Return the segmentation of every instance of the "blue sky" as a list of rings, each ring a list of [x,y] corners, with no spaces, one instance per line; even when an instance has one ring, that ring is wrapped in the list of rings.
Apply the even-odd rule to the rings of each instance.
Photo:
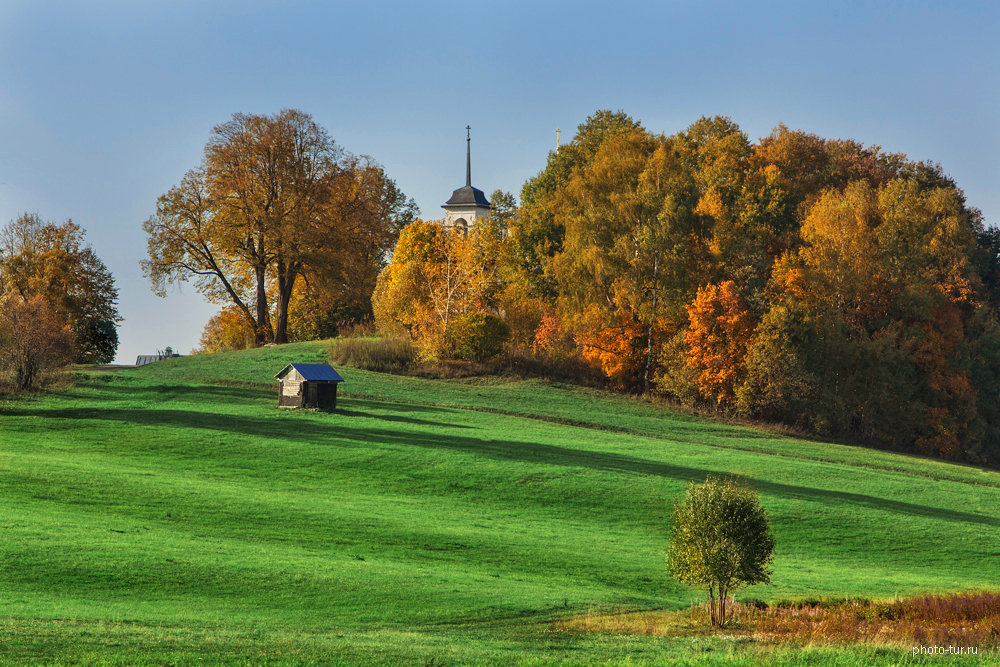
[[[596,108],[623,109],[653,131],[674,133],[703,115],[727,114],[755,140],[780,123],[828,137],[851,138],[919,159],[940,162],[992,225],[1000,223],[1000,59],[996,45],[1000,13],[993,3],[933,2],[609,2],[304,2],[284,1],[203,2],[127,0],[49,1],[0,0],[0,225],[27,210],[58,222],[70,217],[88,231],[88,239],[119,281],[122,316],[120,361],[170,345],[184,353],[196,346],[202,326],[216,309],[187,285],[164,300],[153,296],[137,265],[146,252],[141,224],[154,210],[156,199],[198,163],[211,128],[236,112],[267,113],[294,107],[311,114],[347,151],[374,156],[428,217],[440,217],[440,205],[464,180],[464,125],[473,126],[473,184],[489,193],[498,187],[518,194],[523,181],[540,170],[561,126],[564,140]]]

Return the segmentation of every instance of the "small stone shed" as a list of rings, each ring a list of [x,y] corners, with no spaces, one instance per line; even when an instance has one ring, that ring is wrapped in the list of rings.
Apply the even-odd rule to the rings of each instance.
[[[289,364],[275,376],[279,381],[279,408],[307,408],[330,411],[336,409],[337,385],[345,380],[329,364]]]

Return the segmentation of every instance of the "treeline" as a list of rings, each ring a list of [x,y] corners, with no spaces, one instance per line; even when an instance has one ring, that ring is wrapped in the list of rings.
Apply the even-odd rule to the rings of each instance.
[[[0,229],[0,384],[7,384],[17,391],[31,389],[41,381],[46,372],[68,363],[109,363],[114,359],[118,345],[117,327],[121,320],[117,307],[118,293],[112,274],[85,241],[85,230],[69,220],[61,224],[42,220],[35,214],[25,214]]]
[[[815,433],[921,453],[980,462],[1000,463],[1000,329],[997,319],[1000,237],[938,165],[916,161],[848,140],[827,139],[781,126],[754,144],[728,117],[703,118],[674,135],[653,134],[623,112],[599,111],[582,123],[572,141],[549,154],[545,168],[522,187],[520,209],[506,196],[498,216],[466,237],[446,232],[439,224],[416,222],[404,230],[389,266],[381,273],[372,303],[379,326],[411,336],[426,358],[453,356],[471,339],[502,337],[508,354],[560,363],[589,362],[621,390],[660,393],[688,405],[712,406],[726,413],[793,425]],[[477,314],[479,326],[469,329],[471,314]]]

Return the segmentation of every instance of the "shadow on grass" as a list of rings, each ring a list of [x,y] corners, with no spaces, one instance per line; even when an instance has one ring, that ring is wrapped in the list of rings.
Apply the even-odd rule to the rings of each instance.
[[[195,428],[296,441],[307,440],[321,444],[328,437],[344,438],[343,433],[358,429],[345,430],[341,424],[326,420],[339,418],[366,418],[381,421],[453,429],[471,429],[475,427],[445,421],[393,414],[384,414],[385,411],[419,413],[456,413],[452,409],[427,406],[347,399],[338,400],[338,405],[344,406],[331,413],[277,409],[277,392],[261,391],[261,395],[274,399],[274,404],[262,409],[268,416],[253,417],[186,410],[161,410],[146,408],[93,408],[13,409],[3,410],[1,415],[53,419],[118,421],[153,427]],[[189,391],[183,387],[164,385],[163,390],[153,385],[130,395],[137,400],[159,398],[164,402],[179,398],[190,398],[197,394],[208,394],[207,402],[220,399],[231,401],[235,398],[246,398],[247,390],[228,390],[223,387],[191,387]],[[307,417],[300,422],[276,421],[275,416],[297,413]],[[349,410],[345,406],[358,407],[362,410]],[[322,421],[307,418],[319,415]],[[328,434],[317,438],[317,432]],[[374,411],[362,411],[364,407]]]
[[[328,419],[303,420],[300,428],[294,428],[294,422],[269,416],[253,417],[181,410],[64,408],[23,410],[15,408],[3,410],[3,415],[51,419],[96,419],[156,427],[196,428],[299,443],[304,442],[325,446],[358,446],[368,443],[450,450],[495,460],[590,469],[616,473],[648,475],[685,481],[701,482],[709,475],[725,471],[684,466],[605,451],[591,451],[556,445],[506,439],[479,438],[444,432],[432,433],[351,426],[350,421],[337,418],[362,416],[387,421],[451,429],[471,427],[439,421],[394,415],[383,415],[340,409]],[[933,519],[1000,527],[1000,519],[962,511],[934,507],[847,491],[820,489],[744,476],[759,492],[828,505],[847,503],[892,512]],[[448,413],[449,409],[399,404],[399,408],[426,413]],[[392,402],[355,401],[344,401],[359,407],[396,408]]]
[[[147,395],[151,399],[169,400],[175,398],[195,398],[200,395],[205,395],[207,399],[226,399],[231,401],[234,399],[240,402],[249,402],[272,396],[277,403],[277,390],[268,390],[261,388],[220,386],[221,385],[191,385],[163,384],[161,385],[146,385],[128,392],[132,397]]]
[[[412,412],[435,413],[454,414],[462,410],[458,409],[427,404],[375,399],[371,400],[349,397],[338,400],[338,405],[342,404],[370,410],[382,410],[389,409],[399,412]],[[345,412],[338,407],[337,414]],[[371,416],[366,413],[358,413],[367,416]]]

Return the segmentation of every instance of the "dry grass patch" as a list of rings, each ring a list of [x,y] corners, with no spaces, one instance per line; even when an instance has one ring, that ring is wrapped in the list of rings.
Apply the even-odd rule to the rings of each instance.
[[[816,603],[798,608],[782,606],[748,610],[745,622],[759,637],[781,641],[793,641],[805,643],[858,643],[912,645],[949,645],[993,649],[1000,648],[1000,594],[992,592],[977,592],[947,595],[931,595],[885,601],[852,600],[831,604]]]
[[[416,359],[416,352],[413,345],[407,338],[358,337],[354,338],[338,338],[331,341],[330,358],[335,364],[379,372],[401,372],[408,368]]]
[[[876,601],[861,599],[827,599],[792,602],[783,601],[771,606],[758,602],[733,604],[732,623],[718,632],[736,636],[750,637],[767,643],[824,644],[870,644],[906,647],[925,645],[976,647],[981,650],[1000,649],[1000,592],[975,592],[946,595],[929,595],[910,598]],[[582,615],[556,623],[556,630],[659,636],[686,636],[710,634],[707,605],[702,604],[683,610]]]
[[[559,621],[554,624],[554,630],[561,631],[589,632],[622,635],[665,636],[685,636],[708,635],[713,633],[707,622],[707,611],[702,619],[693,607],[691,610],[663,610],[617,613],[587,614],[573,617]]]

